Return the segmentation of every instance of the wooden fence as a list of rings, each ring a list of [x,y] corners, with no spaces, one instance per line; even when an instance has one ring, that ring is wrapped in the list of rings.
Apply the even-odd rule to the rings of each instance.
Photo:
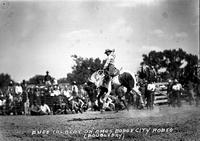
[[[168,82],[164,82],[160,83],[153,83],[156,85],[156,89],[154,95],[155,95],[154,104],[167,104],[168,102],[167,92],[167,88]]]

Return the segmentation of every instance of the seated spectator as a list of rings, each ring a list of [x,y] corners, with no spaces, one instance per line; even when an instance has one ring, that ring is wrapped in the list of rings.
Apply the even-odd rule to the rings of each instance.
[[[41,111],[40,107],[34,99],[32,106],[31,104],[31,106],[30,111],[31,115],[40,115]]]
[[[51,113],[50,109],[48,105],[43,102],[45,101],[42,101],[41,104],[40,108],[41,110],[41,115],[47,115]]]

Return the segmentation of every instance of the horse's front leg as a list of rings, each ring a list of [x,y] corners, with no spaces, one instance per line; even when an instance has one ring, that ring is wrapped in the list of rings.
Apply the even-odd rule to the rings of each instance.
[[[108,84],[107,93],[105,95],[103,99],[103,105],[101,113],[102,112],[105,110],[106,105],[106,101],[108,98],[111,92],[112,86],[111,87],[111,82],[110,80]]]
[[[103,91],[100,91],[100,92],[97,98],[97,104],[96,104],[98,108],[99,112],[101,110],[103,106],[102,105],[101,98],[103,95]]]

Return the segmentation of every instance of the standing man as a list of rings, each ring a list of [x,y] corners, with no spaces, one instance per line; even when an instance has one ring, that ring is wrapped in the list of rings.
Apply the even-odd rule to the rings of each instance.
[[[7,90],[7,93],[9,93],[13,95],[15,91],[14,86],[14,82],[11,80],[9,83]]]
[[[153,109],[154,103],[154,95],[156,88],[155,84],[151,82],[151,84],[150,82],[147,86],[147,109],[150,108],[150,110]]]
[[[76,84],[76,81],[73,81],[72,86],[72,95],[74,98],[78,96],[78,88]]]
[[[25,91],[27,87],[27,84],[25,80],[23,80],[21,84],[22,90]]]
[[[21,84],[23,92],[22,93],[22,101],[24,108],[23,107],[24,111],[23,109],[25,115],[28,115],[29,113],[30,102],[29,99],[27,89],[27,84],[25,80],[23,80]]]
[[[195,85],[190,79],[188,83],[189,84],[187,84],[189,92],[189,104],[192,105],[192,100],[194,103],[195,99],[195,91],[194,93],[195,89]]]
[[[48,71],[46,71],[46,76],[45,74],[44,79],[45,85],[49,86],[50,84],[51,86],[51,80],[52,80],[51,76],[50,76]]]
[[[200,79],[198,79],[196,85],[196,106],[199,106],[200,96]]]
[[[77,112],[78,106],[77,100],[78,98],[78,88],[76,84],[76,81],[73,81],[72,84],[72,89],[71,87],[72,93],[73,100],[72,98],[71,101],[72,109],[76,111],[74,112]]]
[[[173,82],[170,78],[168,81],[167,90],[168,104],[168,106],[171,106],[174,99],[173,100],[172,90]]]
[[[172,87],[172,93],[173,97],[172,98],[173,100],[172,105],[174,108],[176,104],[178,107],[181,107],[181,102],[180,97],[182,89],[182,85],[179,83],[177,79],[175,79]]]

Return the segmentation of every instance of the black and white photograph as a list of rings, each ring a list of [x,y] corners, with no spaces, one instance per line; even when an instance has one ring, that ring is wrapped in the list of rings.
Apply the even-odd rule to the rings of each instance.
[[[0,141],[108,141],[200,141],[200,58],[199,35],[199,0],[0,0]]]

